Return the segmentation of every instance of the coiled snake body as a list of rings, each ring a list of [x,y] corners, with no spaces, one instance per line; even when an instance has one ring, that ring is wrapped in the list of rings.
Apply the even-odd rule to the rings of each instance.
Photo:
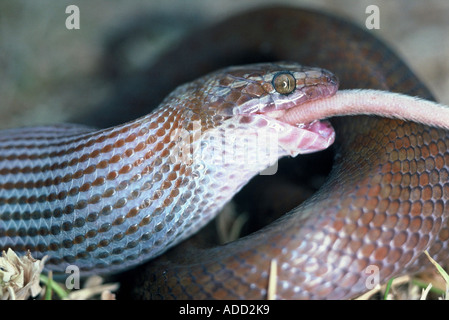
[[[227,69],[182,86],[169,95],[155,112],[132,122],[100,131],[74,126],[65,126],[3,131],[1,141],[1,214],[0,243],[2,248],[11,247],[18,251],[29,249],[36,255],[50,254],[49,267],[61,271],[69,264],[78,264],[83,272],[120,271],[159,254],[196,231],[255,174],[271,163],[271,158],[247,167],[248,158],[239,158],[242,150],[230,148],[221,138],[231,131],[234,138],[244,128],[247,136],[256,136],[261,129],[268,128],[270,137],[277,132],[280,144],[275,156],[298,153],[298,143],[309,143],[307,151],[325,149],[335,139],[327,122],[314,122],[301,128],[278,122],[278,112],[304,101],[331,95],[336,91],[336,80],[329,72],[314,68],[303,68],[295,64],[277,63]],[[204,250],[192,250],[182,257],[175,253],[162,261],[156,260],[140,269],[132,293],[139,298],[265,298],[271,261],[275,259],[279,265],[276,297],[287,299],[312,298],[348,298],[366,290],[367,267],[375,265],[382,281],[405,270],[416,271],[421,264],[420,255],[426,248],[439,261],[446,261],[449,230],[447,225],[448,137],[446,131],[404,121],[370,117],[348,117],[332,121],[336,131],[336,160],[328,180],[313,197],[269,226],[250,236],[220,247]],[[174,48],[159,65],[163,69],[176,52],[184,52],[193,76],[229,64],[241,63],[249,58],[268,61],[297,61],[304,65],[317,65],[332,71],[339,77],[342,88],[371,88],[388,90],[431,98],[430,94],[399,59],[378,41],[350,24],[322,14],[288,8],[253,12],[233,18],[203,33],[200,44],[194,37],[185,41],[190,46]],[[204,45],[213,41],[215,45],[197,61],[185,53],[193,44],[200,53]],[[214,161],[224,154],[235,150],[234,162],[226,167]],[[275,81],[284,75],[282,86],[290,86],[290,75],[296,80],[292,88],[280,93]],[[187,150],[179,150],[176,141],[189,141]],[[201,149],[203,156],[200,161],[188,156]],[[232,26],[238,37],[229,36],[225,26]],[[245,155],[257,154],[259,145]]]

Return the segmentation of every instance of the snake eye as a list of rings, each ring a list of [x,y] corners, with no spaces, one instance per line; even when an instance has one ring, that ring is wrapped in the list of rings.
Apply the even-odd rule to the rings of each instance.
[[[273,86],[278,93],[285,95],[287,95],[291,93],[295,90],[296,86],[296,80],[294,76],[291,73],[287,72],[279,72],[279,73],[275,75],[272,81]]]

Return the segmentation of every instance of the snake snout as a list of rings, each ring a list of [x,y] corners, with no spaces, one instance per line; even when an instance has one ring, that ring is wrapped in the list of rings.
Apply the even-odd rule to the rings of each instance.
[[[320,77],[315,79],[311,79],[314,81],[307,81],[305,86],[301,90],[306,94],[307,98],[306,102],[328,97],[333,96],[337,92],[339,85],[339,81],[336,75],[325,69],[320,69]]]
[[[330,89],[333,89],[333,92],[334,94],[337,90],[339,85],[339,82],[338,77],[329,71],[325,69],[322,69],[323,76],[324,76],[327,81],[328,84]]]

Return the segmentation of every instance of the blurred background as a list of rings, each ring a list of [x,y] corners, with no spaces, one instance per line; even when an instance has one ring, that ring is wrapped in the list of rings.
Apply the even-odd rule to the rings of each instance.
[[[262,0],[135,0],[131,1],[103,0],[54,1],[50,0],[1,0],[0,8],[0,128],[60,122],[64,122],[106,100],[112,93],[113,87],[104,74],[104,60],[111,48],[110,42],[128,34],[130,30],[140,30],[139,36],[126,43],[123,53],[120,68],[122,74],[130,73],[156,60],[157,56],[184,34],[196,27],[222,20],[231,15],[246,9],[276,4],[286,4],[322,10],[347,18],[364,27],[367,15],[364,11],[368,5],[377,5],[380,9],[380,29],[371,31],[392,46],[433,92],[439,101],[449,105],[449,1],[443,0],[420,1],[416,0],[377,1],[335,0],[292,0],[288,1]],[[66,30],[65,23],[67,16],[65,10],[72,3],[80,8],[81,30]]]

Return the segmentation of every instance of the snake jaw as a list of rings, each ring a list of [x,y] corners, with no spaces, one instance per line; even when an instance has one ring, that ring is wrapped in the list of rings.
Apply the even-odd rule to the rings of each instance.
[[[325,120],[317,120],[307,123],[291,121],[284,116],[291,110],[289,109],[300,108],[300,105],[284,109],[262,112],[259,111],[245,115],[238,116],[240,124],[250,125],[260,130],[270,129],[270,135],[276,135],[275,142],[276,140],[280,151],[280,155],[289,155],[294,157],[300,154],[307,154],[324,150],[331,146],[335,140],[335,132],[329,121]]]
[[[279,139],[280,146],[293,157],[297,156],[299,154],[305,154],[320,151],[328,148],[335,140],[335,132],[329,121],[315,121],[311,123],[303,125],[300,127],[288,126],[286,131]]]
[[[277,143],[283,154],[294,157],[300,154],[306,154],[324,150],[331,146],[335,140],[335,132],[329,121],[325,120],[317,120],[307,124],[293,124],[279,120],[278,118],[282,117],[283,111],[264,114],[252,115],[255,119],[251,122],[255,123],[260,128],[268,128],[272,130],[272,134],[277,134]],[[251,118],[251,116],[246,118],[245,122],[249,122],[247,118]]]

